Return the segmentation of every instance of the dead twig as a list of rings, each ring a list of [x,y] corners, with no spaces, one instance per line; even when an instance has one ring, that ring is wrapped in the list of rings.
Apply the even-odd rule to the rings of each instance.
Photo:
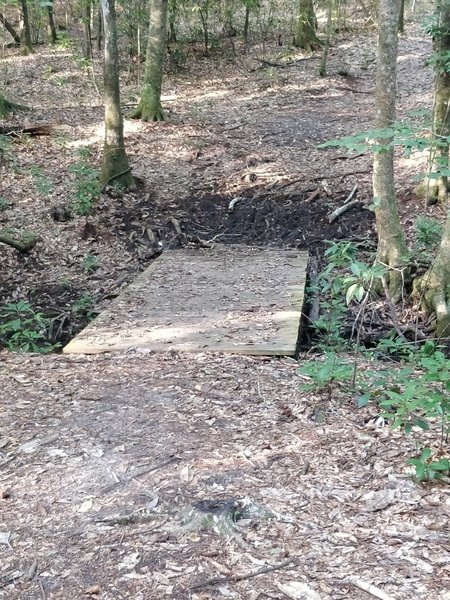
[[[43,600],[47,600],[47,598],[45,590],[41,578],[38,578],[38,583],[42,599]]]
[[[381,280],[385,295],[392,321],[392,325],[393,325],[397,334],[401,340],[405,343],[407,343],[407,340],[404,335],[400,327],[395,306],[391,296],[389,290],[385,277],[383,276]]]
[[[334,210],[333,212],[328,215],[328,219],[329,223],[333,223],[336,219],[349,210],[356,206],[360,204],[360,200],[352,200],[357,191],[357,186],[355,185],[350,193],[347,197],[343,205]]]
[[[393,600],[392,596],[391,596],[379,588],[359,578],[351,576],[345,580],[350,583],[356,587],[377,598],[380,600]]]
[[[226,577],[218,577],[212,578],[189,587],[191,591],[200,589],[214,585],[230,582],[237,582],[253,578],[263,574],[279,570],[291,565],[293,566],[297,564],[297,559],[292,558],[280,563],[265,567],[257,571],[245,574]]]

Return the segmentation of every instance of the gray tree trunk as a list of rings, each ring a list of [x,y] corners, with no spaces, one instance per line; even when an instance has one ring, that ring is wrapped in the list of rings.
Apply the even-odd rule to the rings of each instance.
[[[148,40],[141,98],[137,108],[131,115],[132,118],[140,118],[144,121],[164,121],[165,119],[161,103],[161,93],[167,30],[168,0],[150,0],[150,16]]]
[[[48,25],[48,32],[51,44],[55,44],[57,41],[57,30],[55,25],[53,7],[53,3],[47,5]]]
[[[402,268],[407,252],[406,241],[400,224],[395,195],[394,166],[394,153],[392,148],[387,151],[375,152],[373,164],[373,190],[378,241],[377,261],[389,267],[389,272],[387,278],[391,295],[397,298],[404,280],[405,273]],[[382,129],[391,127],[395,120],[396,92],[396,73],[398,42],[398,24],[400,4],[400,0],[380,0],[378,23],[379,32],[375,102],[376,108],[375,129]],[[385,146],[394,140],[383,138],[379,143]]]
[[[20,17],[21,25],[21,52],[25,55],[33,52],[31,37],[31,33],[30,26],[28,9],[27,0],[19,0]]]
[[[100,182],[103,189],[109,183],[114,183],[125,189],[132,187],[134,182],[124,144],[123,121],[120,104],[119,73],[119,57],[118,52],[115,7],[114,0],[102,0],[102,8],[104,28],[104,95],[105,117],[105,135],[102,170],[101,171]]]
[[[434,313],[436,316],[436,336],[450,339],[450,206],[448,209],[447,218],[441,242],[434,262],[431,268],[421,279],[416,289],[420,290],[423,305],[428,314]]]
[[[426,198],[427,206],[438,202],[446,204],[448,195],[448,178],[444,176],[438,176],[440,169],[449,167],[449,151],[448,136],[450,136],[450,70],[447,66],[450,52],[450,0],[436,0],[436,18],[437,28],[433,40],[434,55],[437,59],[435,71],[435,86],[433,120],[433,138],[434,146],[431,150],[429,168],[432,175],[425,178],[417,190],[418,194]]]

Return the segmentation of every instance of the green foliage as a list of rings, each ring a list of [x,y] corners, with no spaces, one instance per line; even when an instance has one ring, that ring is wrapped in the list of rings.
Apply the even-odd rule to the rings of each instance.
[[[34,165],[29,168],[30,175],[33,177],[33,181],[37,192],[41,195],[46,196],[50,195],[53,190],[53,184],[44,174],[42,170],[39,166]]]
[[[72,305],[72,311],[74,315],[78,318],[83,318],[89,321],[91,321],[97,314],[95,310],[96,301],[94,297],[90,294],[85,294],[77,299]]]
[[[309,292],[318,293],[320,297],[320,318],[312,325],[320,335],[325,338],[326,347],[344,348],[346,343],[340,335],[347,312],[347,307],[353,302],[361,302],[371,290],[375,280],[380,280],[386,273],[386,268],[377,263],[369,265],[362,261],[356,259],[358,249],[354,243],[346,241],[341,242],[328,242],[329,246],[325,252],[327,263],[323,271],[319,274],[315,288],[310,288]]]
[[[74,212],[79,215],[87,215],[91,213],[94,202],[98,197],[100,193],[99,175],[97,170],[92,167],[90,163],[91,153],[89,149],[85,148],[81,148],[77,152],[78,161],[72,164],[69,169],[74,176],[72,184],[73,193],[71,206]]]
[[[408,464],[409,464],[415,467],[415,471],[416,479],[420,481],[430,481],[440,479],[445,474],[450,473],[450,460],[447,458],[441,458],[437,460],[432,460],[432,451],[430,447],[425,447],[418,458],[408,460]]]
[[[0,197],[0,212],[2,212],[8,209],[11,205],[11,203],[6,199],[2,197]]]
[[[99,257],[91,253],[87,253],[83,258],[82,265],[82,269],[85,273],[90,274],[96,271],[99,267],[101,262]]]
[[[349,364],[346,360],[339,358],[335,352],[331,351],[325,353],[324,361],[312,360],[305,363],[299,368],[299,373],[304,376],[311,378],[311,382],[305,383],[300,386],[303,391],[327,392],[330,393],[334,387],[340,384],[349,383],[353,378],[354,370],[353,365]]]
[[[22,300],[17,302],[5,305],[0,308],[0,344],[4,347],[11,351],[27,352],[48,353],[58,347],[48,342],[46,335],[50,324],[50,320],[44,317],[42,313],[36,312],[34,310],[28,302]]]
[[[408,435],[422,431],[428,431],[430,436],[436,432],[440,450],[442,453],[444,441],[450,432],[450,362],[440,348],[429,340],[417,351],[413,344],[406,344],[392,337],[378,344],[380,349],[402,360],[397,366],[365,372],[365,393],[358,400],[358,406],[364,406],[371,400],[375,400],[382,411],[381,415],[390,422],[393,429],[400,428]],[[425,448],[420,457],[408,462],[416,467],[416,475],[419,480],[437,479],[439,473],[448,469],[448,459],[430,462],[431,450]]]
[[[427,217],[420,216],[415,219],[415,242],[417,249],[429,251],[434,249],[440,242],[442,236],[443,228],[441,223],[435,219]]]

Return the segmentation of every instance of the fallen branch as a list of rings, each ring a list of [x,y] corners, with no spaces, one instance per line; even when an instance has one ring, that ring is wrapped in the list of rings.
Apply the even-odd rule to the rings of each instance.
[[[329,223],[333,223],[336,219],[349,210],[356,206],[360,204],[360,200],[352,200],[357,191],[357,186],[354,186],[352,190],[346,199],[343,205],[338,208],[328,215],[328,219]]]
[[[347,581],[356,587],[377,598],[380,600],[394,600],[391,596],[379,588],[359,578],[353,576],[347,577]]]
[[[212,578],[189,587],[191,591],[200,589],[214,585],[230,582],[237,582],[253,578],[263,574],[279,570],[291,565],[293,566],[297,564],[297,559],[291,558],[291,559],[275,565],[265,567],[257,571],[245,574],[226,577],[220,577]]]
[[[388,306],[394,328],[397,334],[402,341],[402,342],[407,343],[407,340],[404,335],[400,328],[400,324],[399,323],[395,306],[389,291],[385,275],[381,279],[381,280]]]
[[[10,236],[0,233],[0,242],[14,248],[15,249],[22,253],[27,253],[33,249],[38,241],[38,237],[31,237],[28,239],[20,241],[10,237]]]
[[[294,66],[301,62],[321,58],[317,56],[310,56],[312,57],[303,58],[283,63],[275,62],[263,59],[252,59],[255,61],[260,62],[262,66],[259,68],[263,68],[264,66],[280,68],[284,68]]]

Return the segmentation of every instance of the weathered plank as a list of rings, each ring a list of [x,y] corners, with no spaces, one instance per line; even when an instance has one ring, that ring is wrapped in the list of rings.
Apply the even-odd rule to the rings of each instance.
[[[306,277],[307,253],[294,250],[262,249],[244,246],[216,246],[212,249],[196,249],[190,248],[165,252],[145,271],[86,328],[64,348],[64,353],[80,353],[91,354],[135,348],[144,348],[156,351],[178,350],[191,351],[219,351],[244,354],[277,355],[294,355],[296,346]]]

